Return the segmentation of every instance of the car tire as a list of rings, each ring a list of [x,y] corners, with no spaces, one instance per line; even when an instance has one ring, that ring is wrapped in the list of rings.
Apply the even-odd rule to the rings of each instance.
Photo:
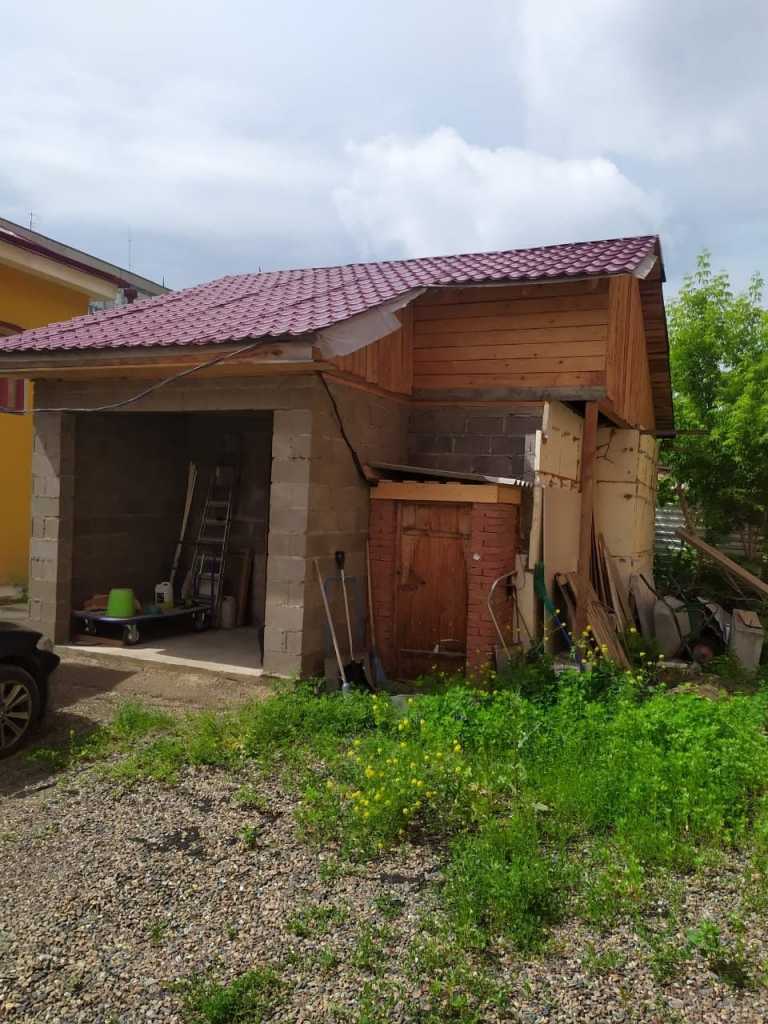
[[[40,715],[41,699],[39,687],[33,676],[21,667],[13,665],[0,665],[0,758],[11,756],[25,743]]]

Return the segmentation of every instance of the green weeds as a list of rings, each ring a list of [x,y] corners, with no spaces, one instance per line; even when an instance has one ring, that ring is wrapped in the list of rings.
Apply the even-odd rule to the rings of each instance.
[[[299,938],[311,938],[326,935],[332,927],[343,923],[347,917],[347,909],[340,906],[317,904],[305,904],[289,916],[286,922],[288,929]]]
[[[249,970],[226,985],[206,976],[198,976],[181,985],[184,1020],[189,1024],[257,1024],[268,1017],[277,1006],[285,987],[278,974],[271,968]]]
[[[719,701],[649,689],[649,675],[637,670],[625,673],[599,662],[588,673],[566,672],[556,679],[547,664],[512,667],[508,678],[493,677],[491,691],[443,679],[437,692],[413,698],[398,709],[386,697],[318,695],[305,684],[225,714],[197,714],[177,719],[132,703],[123,706],[114,722],[56,754],[63,762],[101,760],[110,776],[127,784],[149,777],[171,784],[186,765],[208,765],[250,773],[280,772],[301,798],[297,817],[303,837],[314,843],[332,845],[334,852],[317,866],[321,879],[331,883],[351,861],[375,857],[405,842],[425,843],[440,851],[446,865],[440,899],[455,938],[467,949],[486,949],[502,939],[522,950],[540,949],[552,924],[573,914],[602,927],[621,917],[637,918],[661,879],[697,869],[731,847],[752,851],[746,895],[757,909],[768,872],[768,691]],[[653,969],[659,978],[670,977],[694,947],[679,941],[671,928],[649,936]],[[300,938],[321,935],[333,926],[335,909],[326,906],[299,908],[289,925]],[[706,961],[739,984],[739,948],[716,951],[710,935]],[[257,784],[243,785],[233,798],[241,808],[269,814]],[[256,827],[246,825],[241,835],[246,847],[256,842]],[[379,914],[395,917],[397,906],[382,899]]]

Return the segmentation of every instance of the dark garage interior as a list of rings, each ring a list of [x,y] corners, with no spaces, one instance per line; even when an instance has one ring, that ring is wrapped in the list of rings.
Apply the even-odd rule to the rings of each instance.
[[[179,602],[182,583],[190,570],[209,483],[217,465],[235,465],[232,515],[223,582],[223,596],[235,598],[235,624],[252,633],[254,665],[261,659],[266,593],[266,566],[273,416],[271,412],[225,413],[112,413],[80,415],[76,422],[75,469],[77,483],[74,511],[72,609],[82,609],[87,601],[114,588],[131,588],[142,605],[153,604],[156,584],[169,580],[187,499],[190,462],[195,464],[198,474],[176,579],[175,598]],[[188,629],[188,625],[158,620],[143,631],[139,647]],[[203,642],[203,635],[190,637],[190,643]],[[218,630],[233,637],[241,630]]]

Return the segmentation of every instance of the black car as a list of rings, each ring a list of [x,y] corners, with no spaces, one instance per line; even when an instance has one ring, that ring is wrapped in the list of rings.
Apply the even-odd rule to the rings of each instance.
[[[42,634],[35,631],[17,627],[11,623],[0,623],[0,759],[16,752],[28,737],[35,724],[41,719],[45,711],[49,695],[49,678],[61,659],[45,647],[51,643],[43,639]]]

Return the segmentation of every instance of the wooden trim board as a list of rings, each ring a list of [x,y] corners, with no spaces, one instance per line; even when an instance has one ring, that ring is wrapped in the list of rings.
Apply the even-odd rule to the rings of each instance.
[[[459,503],[468,503],[521,504],[521,489],[507,485],[487,484],[439,483],[408,481],[382,481],[371,492],[372,500],[414,501],[419,502],[437,501]]]

